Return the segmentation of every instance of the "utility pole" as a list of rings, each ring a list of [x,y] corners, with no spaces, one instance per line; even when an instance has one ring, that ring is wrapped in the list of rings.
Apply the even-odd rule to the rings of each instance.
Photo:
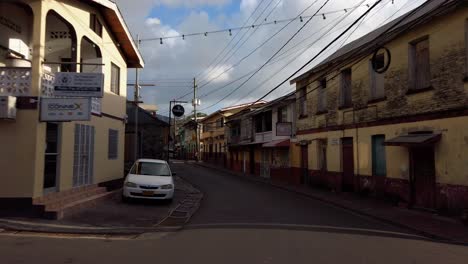
[[[139,108],[138,104],[139,98],[139,79],[138,68],[135,68],[135,84],[134,89],[135,89],[134,93],[135,113],[135,129],[134,148],[134,160],[136,161],[138,158],[138,141],[139,143],[138,136],[138,116]],[[137,49],[139,50],[140,41],[139,36],[137,33],[137,41],[136,46],[137,44]]]
[[[197,108],[198,100],[196,94],[197,85],[196,84],[196,78],[194,78],[193,81],[194,94],[193,97],[194,117],[196,128],[195,127],[196,137],[196,159],[197,163],[199,161],[200,151],[200,143],[199,130],[197,116]]]

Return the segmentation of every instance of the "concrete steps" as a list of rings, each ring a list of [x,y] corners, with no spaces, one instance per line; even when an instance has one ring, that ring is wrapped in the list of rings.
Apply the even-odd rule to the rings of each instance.
[[[114,196],[116,192],[107,192],[106,188],[95,185],[87,185],[56,193],[51,193],[39,198],[34,199],[33,204],[37,207],[41,209],[43,217],[49,219],[61,219],[66,216],[73,214],[83,209],[94,206],[98,202]]]

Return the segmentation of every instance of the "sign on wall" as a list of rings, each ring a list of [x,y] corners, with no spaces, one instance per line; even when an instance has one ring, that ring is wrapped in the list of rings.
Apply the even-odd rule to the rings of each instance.
[[[276,136],[291,136],[292,134],[292,123],[290,122],[278,122],[276,125]]]
[[[103,73],[86,73],[64,72],[55,73],[54,95],[57,96],[80,97],[103,97],[103,87],[104,77]]]
[[[89,121],[91,118],[91,98],[41,98],[40,119],[42,121]]]

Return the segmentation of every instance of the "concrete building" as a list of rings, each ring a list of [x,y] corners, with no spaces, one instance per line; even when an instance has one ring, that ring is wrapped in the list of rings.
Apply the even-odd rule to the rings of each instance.
[[[143,61],[115,3],[107,0],[93,0],[89,1],[67,0],[48,1],[18,0],[16,1],[0,1],[0,95],[9,95],[17,98],[16,111],[16,118],[12,120],[0,120],[0,178],[2,182],[0,189],[0,207],[4,209],[12,208],[25,213],[43,214],[49,212],[54,217],[63,204],[48,205],[47,202],[59,200],[63,202],[67,196],[69,202],[81,198],[76,193],[89,191],[99,193],[95,186],[113,182],[123,177],[124,163],[124,139],[126,115],[126,98],[127,68],[143,68]],[[53,97],[53,77],[58,72],[96,72],[104,74],[104,98],[93,98],[92,116],[90,121],[64,122],[39,122],[40,111],[38,102],[45,97]]]
[[[137,158],[166,159],[167,155],[167,148],[169,136],[169,121],[168,117],[158,115],[156,111],[158,107],[154,106],[144,105],[143,107],[139,105],[138,118],[138,143]],[[125,130],[125,163],[128,169],[133,164],[135,156],[135,115],[136,105],[131,102],[127,102],[127,109],[128,121]]]
[[[301,177],[303,182],[322,186],[339,191],[353,191],[382,196],[410,206],[455,213],[468,207],[468,111],[467,56],[468,8],[465,1],[449,1],[436,0],[427,2],[408,15],[404,15],[345,46],[317,66],[290,82],[296,85],[298,111],[297,131],[298,143],[291,146],[295,149],[292,160],[295,176]]]

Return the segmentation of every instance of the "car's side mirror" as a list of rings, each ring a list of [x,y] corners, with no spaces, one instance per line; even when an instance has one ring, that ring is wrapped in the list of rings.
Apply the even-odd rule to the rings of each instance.
[[[176,172],[172,172],[172,176],[176,176],[178,174]]]

